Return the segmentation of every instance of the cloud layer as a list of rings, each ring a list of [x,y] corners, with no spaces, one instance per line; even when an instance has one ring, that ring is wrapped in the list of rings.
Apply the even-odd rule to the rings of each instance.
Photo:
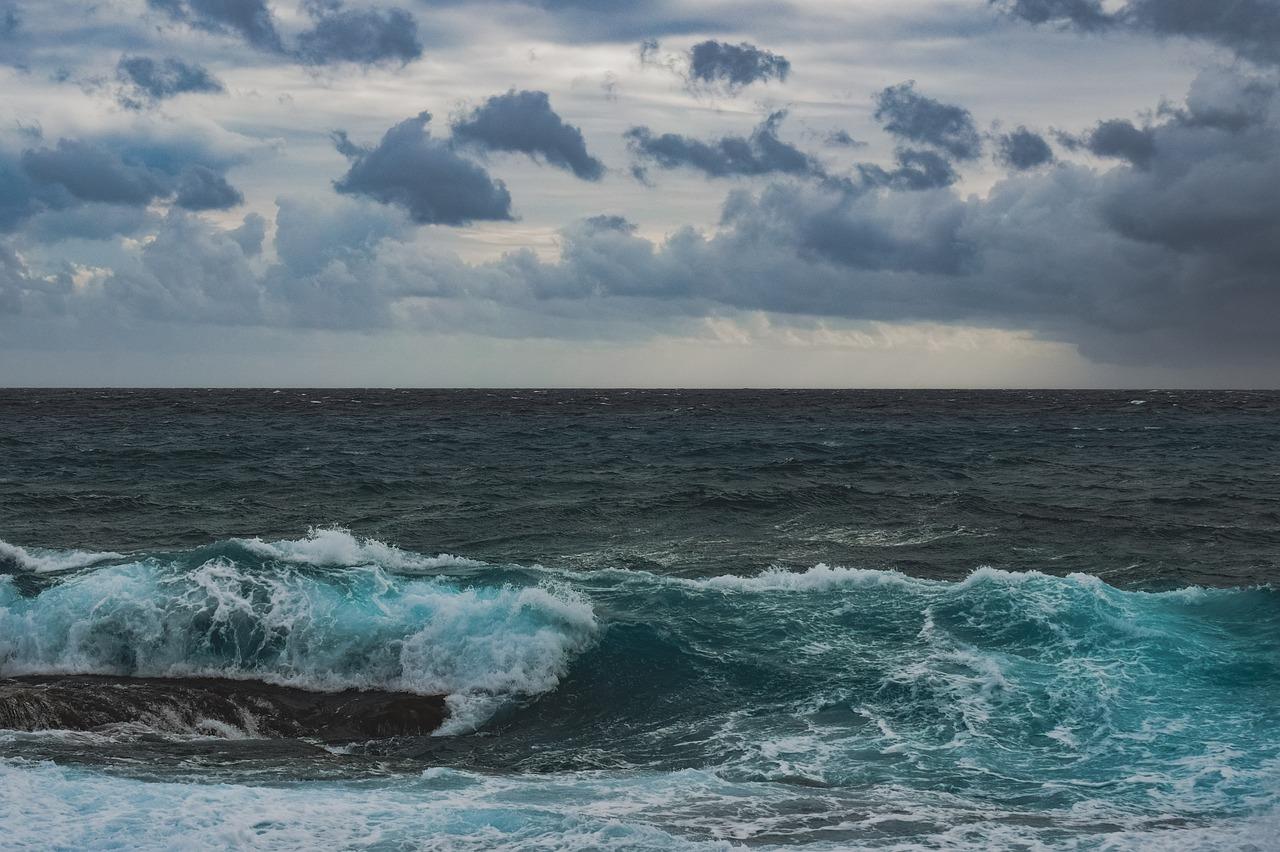
[[[105,3],[71,31],[71,1],[0,3],[9,102],[0,150],[0,348],[56,340],[139,341],[138,324],[183,328],[310,330],[602,341],[648,340],[757,321],[776,329],[867,323],[956,325],[1069,344],[1097,362],[1173,366],[1280,364],[1280,344],[1270,325],[1280,303],[1280,72],[1270,36],[1274,2],[1034,0],[931,6],[927,17],[867,4],[800,4],[791,16],[748,0],[713,0],[696,10],[665,0],[401,0],[138,0],[130,16]],[[1160,74],[1140,98],[1128,90]]]

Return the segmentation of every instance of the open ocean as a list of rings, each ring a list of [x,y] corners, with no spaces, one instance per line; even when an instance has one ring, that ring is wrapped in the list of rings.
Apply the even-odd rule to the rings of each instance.
[[[514,849],[1280,849],[1280,394],[1244,392],[662,391],[7,391],[0,402],[0,849]]]

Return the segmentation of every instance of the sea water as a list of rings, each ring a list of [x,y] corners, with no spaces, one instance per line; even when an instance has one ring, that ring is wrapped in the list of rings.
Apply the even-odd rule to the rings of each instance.
[[[103,677],[123,685],[211,678],[332,694],[350,690],[443,698],[448,717],[440,728],[354,741],[262,736],[274,706],[242,700],[233,718],[202,718],[200,708],[166,708],[108,725],[0,730],[0,848],[742,849],[1275,849],[1280,832],[1280,464],[1280,394],[1031,392],[293,391],[11,391],[0,394],[0,679]]]

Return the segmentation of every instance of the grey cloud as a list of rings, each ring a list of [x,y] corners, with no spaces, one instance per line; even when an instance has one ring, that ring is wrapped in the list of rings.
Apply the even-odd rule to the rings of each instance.
[[[0,38],[7,38],[16,34],[20,27],[22,20],[19,6],[12,0],[3,0],[0,4]]]
[[[337,151],[344,156],[348,158],[358,158],[368,151],[367,149],[353,142],[346,131],[342,130],[336,130],[331,133],[331,138]]]
[[[237,35],[256,48],[273,52],[283,52],[284,47],[273,16],[266,0],[147,0],[149,6],[166,14],[173,19],[210,32]]]
[[[1150,128],[1137,128],[1132,122],[1122,119],[1113,119],[1100,122],[1092,131],[1079,142],[1092,153],[1098,156],[1123,159],[1140,168],[1146,168],[1155,155],[1156,135]]]
[[[1192,83],[1183,107],[1176,108],[1164,103],[1161,111],[1162,115],[1174,117],[1184,124],[1237,132],[1261,123],[1268,114],[1268,103],[1274,92],[1274,84],[1261,80],[1242,79],[1226,70],[1210,69],[1201,72]]]
[[[637,229],[636,225],[623,216],[608,214],[601,214],[583,219],[583,227],[592,232],[608,230],[629,234],[634,233]]]
[[[56,279],[21,270],[3,278],[8,310],[161,316],[199,322],[373,328],[397,325],[511,335],[590,333],[607,337],[628,321],[668,331],[682,319],[747,311],[866,320],[948,322],[1030,330],[1045,339],[1070,341],[1095,360],[1148,363],[1280,362],[1274,319],[1280,309],[1280,194],[1280,98],[1273,83],[1236,77],[1233,96],[1224,77],[1203,88],[1230,103],[1253,103],[1262,85],[1268,94],[1251,121],[1226,127],[1193,120],[1206,106],[1193,100],[1149,126],[1154,143],[1145,169],[1123,162],[1103,171],[1072,163],[1007,176],[984,197],[963,197],[948,187],[909,192],[850,192],[831,181],[781,183],[758,192],[732,192],[714,236],[682,228],[657,245],[613,217],[593,218],[565,228],[558,260],[519,250],[491,263],[471,264],[400,238],[409,228],[380,218],[396,211],[369,204],[327,212],[305,203],[277,215],[277,265],[257,272],[232,234],[175,212],[130,268],[123,267],[99,288],[64,289]],[[425,118],[412,126],[422,138]]]
[[[266,234],[266,219],[258,213],[249,213],[244,218],[240,226],[228,232],[228,236],[239,245],[244,255],[249,258],[261,253]]]
[[[1247,58],[1266,63],[1280,63],[1280,3],[1271,0],[1144,0],[1133,0],[1120,14],[1127,24],[1164,36],[1178,36],[1200,39],[1223,45]]]
[[[33,309],[39,312],[60,313],[72,289],[72,282],[65,269],[50,275],[42,276],[33,273],[21,257],[8,244],[0,243],[0,316],[22,314]]]
[[[205,31],[238,36],[251,46],[286,59],[314,65],[323,65],[347,62],[365,65],[412,62],[423,54],[416,19],[402,8],[346,8],[341,0],[304,0],[303,7],[311,19],[311,26],[298,34],[296,46],[287,46],[267,0],[147,0],[149,6],[168,15],[171,19]]]
[[[830,132],[826,135],[825,140],[827,144],[838,147],[858,148],[865,147],[867,143],[854,138],[846,130],[838,129]]]
[[[1025,171],[1052,162],[1054,158],[1053,152],[1047,141],[1039,134],[1021,126],[1009,133],[1000,135],[997,139],[997,159],[1007,166],[1018,171]]]
[[[95,240],[106,240],[121,235],[133,235],[155,224],[153,214],[145,208],[135,206],[88,203],[71,208],[43,210],[34,214],[24,226],[21,233],[22,239],[43,243],[53,243],[72,239]]]
[[[152,170],[142,165],[124,162],[119,155],[102,147],[78,140],[59,139],[55,147],[25,151],[22,156],[22,167],[33,181],[62,188],[70,197],[81,201],[141,205],[168,194],[169,188],[164,180]]]
[[[883,89],[876,97],[875,118],[881,122],[887,132],[913,143],[931,145],[960,160],[975,160],[981,153],[982,142],[970,112],[962,107],[946,104],[920,94],[915,88],[914,80]]]
[[[1008,13],[1034,24],[1054,23],[1071,25],[1084,30],[1100,30],[1111,26],[1116,21],[1103,7],[1100,0],[989,0],[992,4],[1002,8]]]
[[[198,218],[176,209],[169,213],[151,241],[140,250],[135,264],[117,270],[102,283],[100,310],[103,314],[123,310],[142,319],[237,325],[262,324],[266,295],[240,241],[229,232],[209,226]]]
[[[22,166],[21,160],[0,150],[0,233],[12,230],[38,210],[33,187]]]
[[[835,263],[843,267],[868,272],[956,274],[972,266],[973,249],[962,239],[965,205],[948,194],[864,195],[855,197],[823,189],[811,189],[780,185],[769,188],[758,197],[738,197],[726,205],[724,222],[734,227],[717,247],[726,251],[759,241],[792,247],[801,261]],[[847,284],[826,295],[811,291],[802,303],[792,294],[758,292],[747,297],[741,306],[819,313],[848,313],[851,308],[838,306],[850,288]]]
[[[690,4],[666,0],[520,0],[523,4],[540,8],[548,14],[556,35],[563,39],[578,41],[627,41],[658,36],[695,33],[724,28],[724,16],[689,13]]]
[[[137,109],[149,104],[185,93],[220,93],[225,91],[223,84],[206,69],[198,64],[190,64],[175,58],[159,60],[143,56],[126,56],[121,58],[117,66],[117,78],[129,88],[119,98],[123,106]]]
[[[366,65],[388,62],[407,63],[422,57],[422,46],[419,40],[416,20],[409,12],[399,8],[344,9],[338,0],[312,0],[307,7],[314,20],[312,27],[298,36],[298,55],[311,64],[329,64],[337,62],[349,62]]]
[[[367,260],[383,240],[408,236],[413,224],[396,208],[389,208],[354,199],[341,199],[338,204],[309,203],[301,199],[283,198],[277,200],[275,247],[281,262],[294,274],[304,276],[315,274],[335,261],[350,265],[357,260]]]
[[[477,220],[512,220],[510,195],[503,181],[493,179],[478,165],[461,157],[448,142],[432,138],[427,127],[432,117],[426,111],[390,128],[376,147],[363,149],[353,145],[345,134],[334,135],[338,149],[352,160],[349,172],[334,185],[339,193],[365,196],[386,204],[395,204],[408,211],[413,220],[421,224],[461,225]]]
[[[605,173],[604,164],[588,153],[584,137],[579,128],[565,123],[551,107],[547,93],[539,91],[513,91],[491,97],[481,105],[451,124],[454,138],[477,145],[487,150],[523,153],[535,159],[540,157],[553,166],[568,170],[580,178],[591,181],[599,180]]]
[[[692,81],[710,85],[722,85],[732,92],[756,82],[766,82],[771,80],[786,81],[791,69],[791,63],[786,58],[748,43],[733,44],[714,40],[707,40],[694,45],[689,53],[689,73]]]
[[[201,210],[224,209],[237,206],[244,201],[243,195],[220,174],[212,169],[201,165],[192,165],[185,170],[177,183],[175,203],[179,206],[189,210]]]
[[[1131,0],[1109,13],[1098,0],[990,0],[1009,14],[1035,24],[1060,24],[1088,31],[1116,29],[1164,37],[1185,37],[1223,46],[1248,59],[1267,64],[1280,63],[1280,5],[1271,0]]]
[[[811,269],[807,279],[791,271],[791,280],[833,279],[809,299],[788,302],[793,310],[861,317],[975,322],[1036,329],[1042,336],[1076,342],[1092,357],[1116,361],[1230,361],[1243,358],[1280,358],[1280,341],[1271,327],[1280,299],[1274,271],[1280,259],[1280,153],[1280,99],[1273,84],[1237,78],[1237,90],[1256,93],[1258,85],[1269,85],[1267,105],[1252,121],[1233,130],[1196,123],[1192,106],[1147,129],[1151,143],[1143,161],[1099,174],[1075,165],[1010,178],[997,185],[987,199],[961,201],[950,193],[839,196],[822,189],[778,187],[755,199],[739,200],[731,212],[734,228],[723,236],[744,252],[752,246],[797,246],[859,273],[843,280],[829,270]],[[897,253],[885,230],[911,247]],[[777,304],[760,297],[742,306]]]
[[[237,158],[213,149],[207,140],[173,134],[162,136],[105,134],[91,139],[60,138],[53,146],[27,149],[15,158],[0,152],[0,231],[12,231],[21,227],[23,222],[43,212],[67,212],[83,205],[114,205],[141,208],[156,201],[172,200],[179,205],[199,209],[223,208],[241,202],[240,193],[228,184],[222,174]],[[66,214],[60,219],[47,219],[40,227],[59,229],[57,222],[72,223]]]
[[[780,139],[777,134],[787,112],[779,111],[771,114],[754,129],[749,137],[729,136],[707,142],[673,133],[667,133],[655,136],[647,127],[633,127],[624,134],[642,175],[647,162],[665,169],[685,167],[700,171],[710,177],[757,176],[771,174],[785,174],[811,176],[823,176],[822,167],[812,157]]]
[[[944,157],[933,151],[918,149],[900,148],[895,151],[896,169],[890,171],[874,164],[858,164],[857,169],[865,185],[871,187],[885,187],[898,190],[915,191],[949,186],[958,180],[959,176],[949,161]]]
[[[660,42],[656,39],[652,38],[648,38],[641,41],[637,51],[639,61],[642,66],[656,64],[658,52],[660,48]]]

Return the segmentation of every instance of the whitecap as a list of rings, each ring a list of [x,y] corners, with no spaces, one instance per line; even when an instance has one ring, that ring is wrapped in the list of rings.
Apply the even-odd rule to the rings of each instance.
[[[370,538],[357,537],[348,530],[340,527],[312,527],[305,538],[269,542],[257,537],[232,539],[232,542],[259,556],[293,564],[302,564],[320,567],[346,567],[373,565],[399,571],[431,571],[447,568],[471,568],[482,567],[487,563],[449,554],[429,556],[410,551]]]
[[[10,562],[25,570],[37,573],[50,573],[73,570],[108,561],[122,559],[124,555],[113,552],[96,552],[77,550],[52,550],[33,548],[26,548],[0,540],[0,562]]]

